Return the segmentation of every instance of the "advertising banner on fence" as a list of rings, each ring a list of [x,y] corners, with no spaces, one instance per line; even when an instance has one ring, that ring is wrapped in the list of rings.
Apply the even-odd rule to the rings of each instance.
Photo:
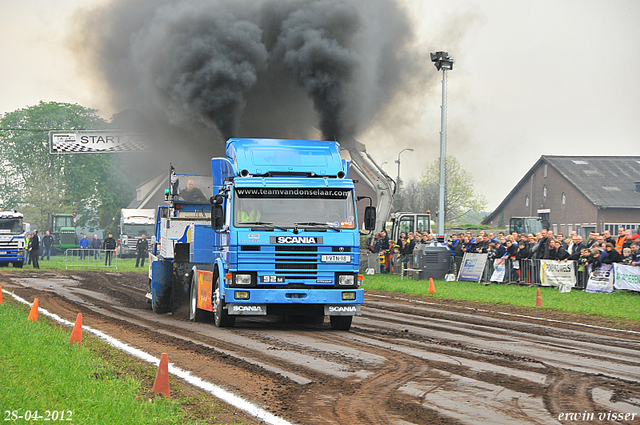
[[[491,277],[490,281],[492,282],[496,282],[500,283],[504,281],[505,273],[505,258],[499,258],[493,260],[494,264],[494,270]]]
[[[622,289],[636,291],[640,291],[640,267],[630,266],[614,263],[615,271],[615,280],[614,285],[616,289]]]
[[[574,287],[576,282],[574,266],[576,264],[572,261],[564,262],[553,260],[540,260],[541,264],[541,282],[542,286],[570,287]]]
[[[487,254],[465,253],[462,261],[458,275],[458,281],[467,281],[478,282],[481,280],[487,259]]]
[[[597,268],[589,275],[589,279],[586,288],[586,292],[604,292],[609,293],[613,292],[613,284],[614,274],[613,265],[609,264],[603,264],[601,267]]]

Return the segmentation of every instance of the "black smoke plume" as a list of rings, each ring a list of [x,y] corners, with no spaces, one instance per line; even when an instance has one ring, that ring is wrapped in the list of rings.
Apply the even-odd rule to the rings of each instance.
[[[417,66],[424,66],[424,57],[408,48],[412,38],[411,23],[401,5],[393,0],[114,0],[101,7],[86,11],[77,17],[79,25],[74,33],[73,46],[83,66],[103,87],[106,100],[113,110],[141,113],[150,130],[174,146],[178,140],[186,148],[195,149],[207,158],[219,153],[224,139],[237,136],[307,138],[319,128],[324,139],[339,140],[355,137],[392,103],[397,92],[410,91]]]

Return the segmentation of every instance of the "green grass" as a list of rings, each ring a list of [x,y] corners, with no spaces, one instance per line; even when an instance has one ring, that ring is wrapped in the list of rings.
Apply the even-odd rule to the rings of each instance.
[[[458,281],[450,282],[439,280],[433,282],[437,293],[429,294],[429,280],[415,281],[406,278],[402,280],[399,276],[384,274],[364,275],[364,289],[397,292],[446,299],[510,305],[524,307],[535,307],[537,288],[524,286],[493,284],[487,286],[477,283]],[[640,294],[632,292],[616,291],[612,294],[596,293],[589,293],[574,290],[569,293],[560,293],[557,289],[549,287],[541,287],[541,292],[544,308],[573,313],[584,314],[592,314],[635,321],[640,321]]]
[[[136,401],[141,383],[133,378],[119,375],[108,363],[95,356],[87,348],[68,344],[68,336],[61,329],[49,326],[45,319],[35,322],[27,321],[25,311],[15,306],[3,304],[0,313],[0,356],[2,367],[0,375],[0,408],[1,412],[17,410],[21,414],[28,410],[32,412],[36,411],[45,416],[46,411],[71,412],[74,423],[177,423],[181,418],[178,406],[170,400],[165,400],[159,397],[151,402]]]
[[[27,307],[6,301],[0,305],[0,412],[3,420],[11,419],[11,412],[16,410],[17,416],[24,415],[26,411],[35,412],[46,418],[47,412],[64,412],[65,418],[71,416],[73,420],[65,423],[169,424],[197,423],[194,418],[205,418],[199,423],[220,423],[216,418],[217,413],[224,411],[228,413],[228,408],[210,400],[196,400],[191,397],[180,397],[181,389],[170,376],[172,394],[170,399],[155,395],[152,390],[156,367],[123,354],[95,337],[83,335],[83,345],[69,344],[70,328],[50,324],[46,317],[40,316],[38,322],[27,321]],[[10,423],[29,423],[22,418]],[[30,423],[39,423],[45,419],[39,419]]]

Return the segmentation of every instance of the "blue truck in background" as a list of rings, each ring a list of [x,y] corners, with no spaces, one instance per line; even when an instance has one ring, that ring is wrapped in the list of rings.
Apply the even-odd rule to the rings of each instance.
[[[348,178],[350,162],[341,158],[339,143],[331,141],[272,139],[234,139],[227,140],[226,157],[212,158],[212,177],[174,174],[173,166],[166,195],[169,205],[159,207],[156,220],[156,242],[150,255],[150,300],[155,313],[169,312],[176,298],[182,294],[189,302],[189,320],[200,321],[211,315],[217,327],[233,326],[238,316],[271,315],[329,317],[331,329],[349,330],[354,316],[360,314],[363,300],[362,277],[359,273],[360,239],[354,182]],[[376,225],[376,208],[370,205],[365,208],[364,231],[372,231]]]
[[[2,209],[0,212],[0,266],[7,266],[10,262],[15,267],[22,268],[24,264],[26,256],[26,235],[25,226],[23,223],[23,214],[15,210],[6,210]]]

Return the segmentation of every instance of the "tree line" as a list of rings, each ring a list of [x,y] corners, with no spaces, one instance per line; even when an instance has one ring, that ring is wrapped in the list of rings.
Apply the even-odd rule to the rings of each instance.
[[[25,214],[25,221],[30,222],[33,228],[46,229],[48,213],[77,213],[77,226],[93,228],[116,233],[119,210],[128,205],[135,196],[135,187],[145,179],[143,168],[125,161],[125,157],[131,157],[131,153],[49,154],[49,131],[100,130],[115,129],[114,118],[108,121],[100,117],[95,110],[75,104],[52,102],[41,102],[37,105],[4,114],[0,119],[0,207],[7,209],[16,209]],[[448,226],[479,221],[474,215],[483,210],[487,204],[486,198],[475,191],[472,175],[464,169],[454,156],[447,156],[445,164],[445,222]],[[439,194],[439,159],[435,159],[422,173],[419,179],[413,179],[405,183],[400,182],[393,204],[393,211],[422,212],[428,210],[435,214],[438,210]]]
[[[445,159],[445,222],[447,226],[467,224],[478,224],[481,220],[480,213],[485,209],[488,203],[484,195],[477,192],[474,186],[472,174],[465,170],[455,157],[447,155]],[[412,179],[405,183],[401,181],[393,202],[393,212],[422,212],[430,210],[435,222],[435,215],[439,208],[439,200],[440,160],[438,158],[426,167],[419,179]]]
[[[78,130],[108,130],[114,125],[100,117],[95,110],[75,104],[52,102],[41,102],[37,105],[4,114],[0,119],[0,206],[6,209],[17,209],[25,215],[25,221],[31,223],[32,229],[46,229],[48,213],[77,213],[77,226],[99,229],[115,232],[118,224],[118,212],[134,198],[136,185],[140,183],[136,171],[122,161],[124,153],[49,154],[49,130],[71,131]]]

